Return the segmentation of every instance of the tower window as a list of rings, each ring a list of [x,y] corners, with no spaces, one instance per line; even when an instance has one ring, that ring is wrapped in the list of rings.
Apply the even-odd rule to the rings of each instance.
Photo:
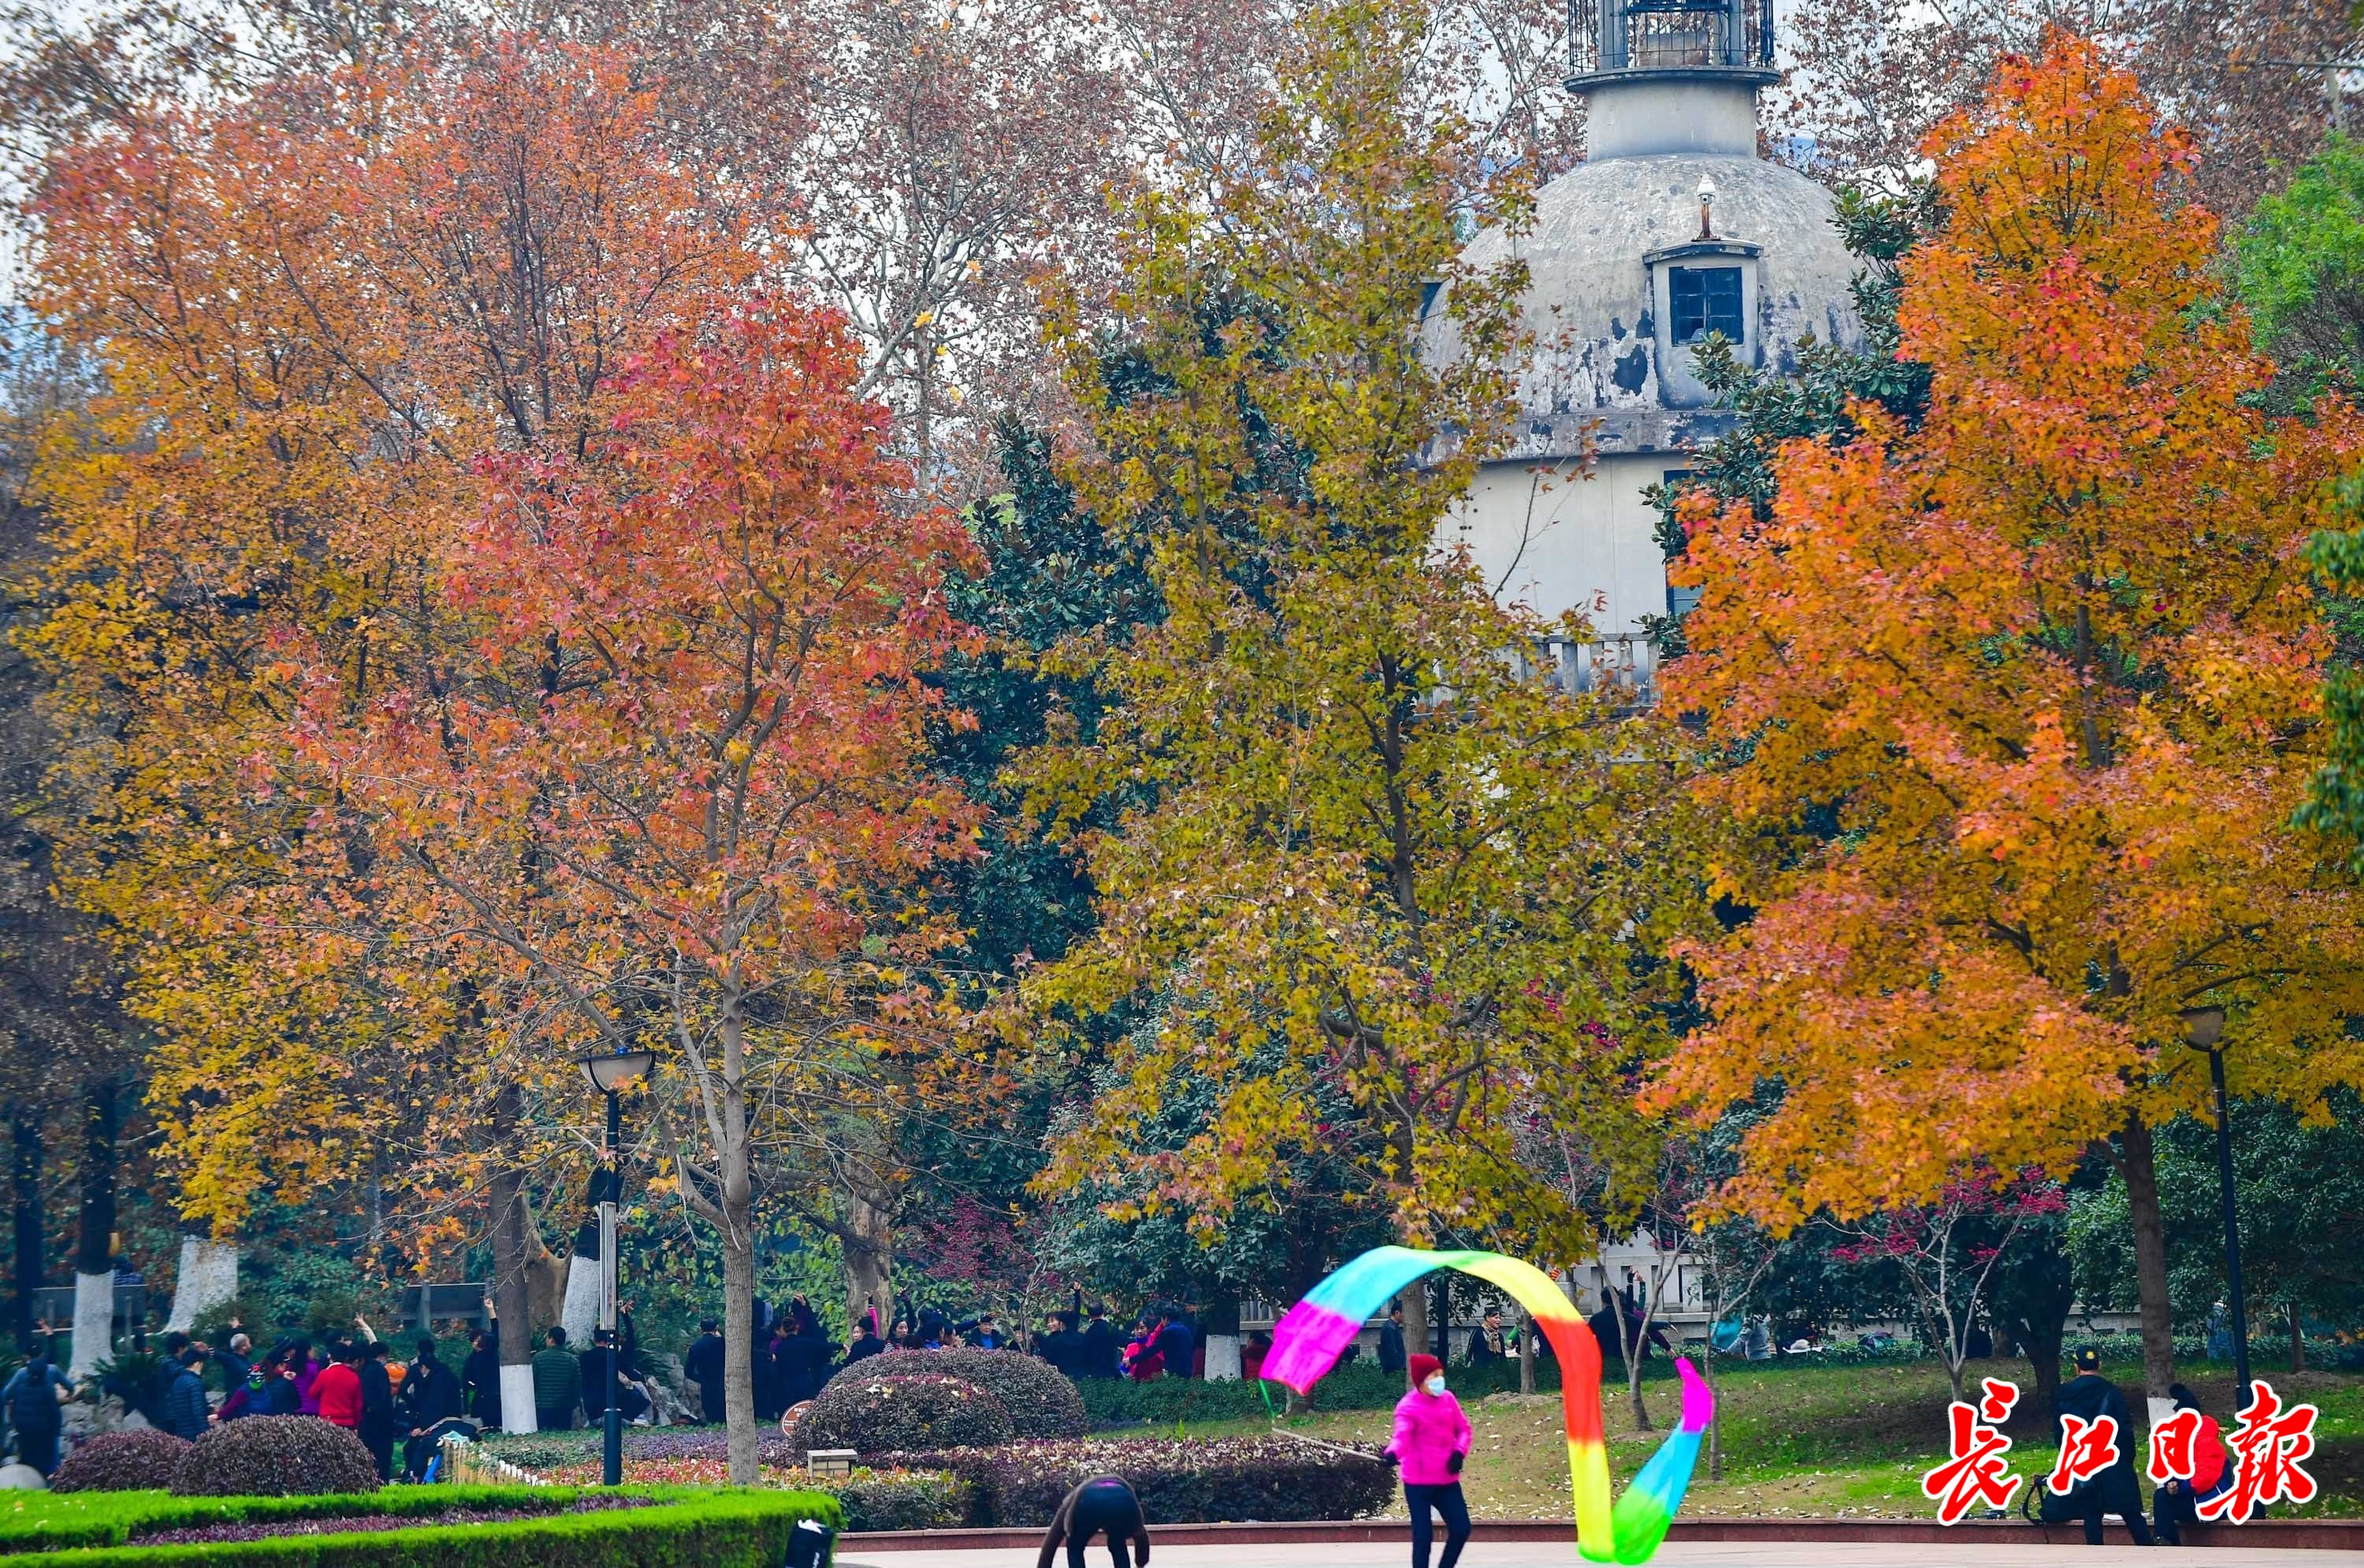
[[[1712,332],[1720,333],[1736,346],[1745,342],[1743,320],[1741,272],[1737,267],[1692,268],[1677,266],[1669,270],[1671,341],[1679,347],[1700,341]]]

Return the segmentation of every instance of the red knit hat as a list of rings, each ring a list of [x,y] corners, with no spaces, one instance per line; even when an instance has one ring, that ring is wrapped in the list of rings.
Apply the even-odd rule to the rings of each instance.
[[[1436,1357],[1427,1354],[1413,1354],[1408,1360],[1408,1370],[1410,1380],[1413,1386],[1422,1385],[1431,1375],[1444,1372],[1444,1365]]]

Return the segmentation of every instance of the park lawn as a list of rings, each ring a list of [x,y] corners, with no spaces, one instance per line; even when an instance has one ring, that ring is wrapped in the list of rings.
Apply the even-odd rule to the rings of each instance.
[[[1918,1491],[1921,1475],[1943,1459],[1948,1387],[1941,1365],[1924,1362],[1838,1366],[1734,1365],[1718,1368],[1723,1478],[1711,1480],[1704,1453],[1683,1511],[1689,1516],[1927,1517],[1934,1507]],[[1484,1517],[1566,1518],[1571,1510],[1558,1395],[1483,1396],[1468,1406],[1474,1445],[1464,1483],[1473,1511]],[[2303,1510],[2277,1505],[2272,1514],[2364,1516],[2364,1376],[2260,1370],[2286,1401],[2302,1398],[2321,1407],[2315,1454],[2306,1462],[2323,1494]],[[1637,1432],[1622,1383],[1603,1389],[1614,1483],[1622,1488],[1645,1460],[1676,1414],[1677,1386],[1669,1370],[1655,1364],[1643,1394],[1657,1432]],[[2022,1386],[2024,1406],[2005,1429],[2014,1440],[2013,1470],[2038,1485],[2057,1455],[2056,1430],[2026,1407],[2033,1387],[2024,1361],[1973,1362],[1967,1376],[2008,1378]],[[1281,1429],[1333,1440],[1385,1441],[1390,1424],[1382,1410],[1318,1412],[1281,1420]],[[2185,1378],[2228,1429],[2233,1377],[2213,1371]],[[1269,1423],[1253,1419],[1187,1424],[1185,1435],[1210,1437],[1260,1431]],[[2105,1373],[2123,1388],[2139,1386],[2138,1368],[2112,1365]]]

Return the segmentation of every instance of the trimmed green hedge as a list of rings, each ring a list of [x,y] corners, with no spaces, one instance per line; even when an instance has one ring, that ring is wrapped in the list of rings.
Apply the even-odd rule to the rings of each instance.
[[[949,1472],[969,1486],[970,1524],[1035,1528],[1047,1524],[1069,1489],[1098,1475],[1118,1475],[1131,1483],[1151,1524],[1250,1521],[1345,1520],[1366,1517],[1384,1507],[1395,1495],[1395,1472],[1381,1462],[1376,1444],[1345,1452],[1346,1445],[1316,1445],[1272,1436],[1194,1441],[1067,1440],[888,1456],[888,1461],[912,1470]]]
[[[793,1527],[808,1517],[840,1529],[843,1518],[836,1499],[815,1493],[765,1489],[626,1488],[621,1491],[655,1499],[651,1507],[582,1514],[560,1513],[590,1488],[431,1486],[353,1496],[277,1498],[178,1498],[152,1492],[58,1498],[0,1512],[0,1551],[38,1552],[40,1568],[179,1568],[184,1564],[229,1564],[233,1568],[771,1568],[783,1560]],[[366,1515],[429,1516],[469,1507],[550,1512],[550,1518],[425,1526],[413,1529],[156,1546],[131,1543],[133,1533],[222,1524]]]

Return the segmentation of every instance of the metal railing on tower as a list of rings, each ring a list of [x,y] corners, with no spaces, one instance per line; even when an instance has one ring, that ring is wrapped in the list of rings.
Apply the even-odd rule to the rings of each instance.
[[[1674,70],[1767,70],[1774,56],[1772,0],[1572,0],[1570,10],[1570,75],[1577,78],[1616,72]]]

